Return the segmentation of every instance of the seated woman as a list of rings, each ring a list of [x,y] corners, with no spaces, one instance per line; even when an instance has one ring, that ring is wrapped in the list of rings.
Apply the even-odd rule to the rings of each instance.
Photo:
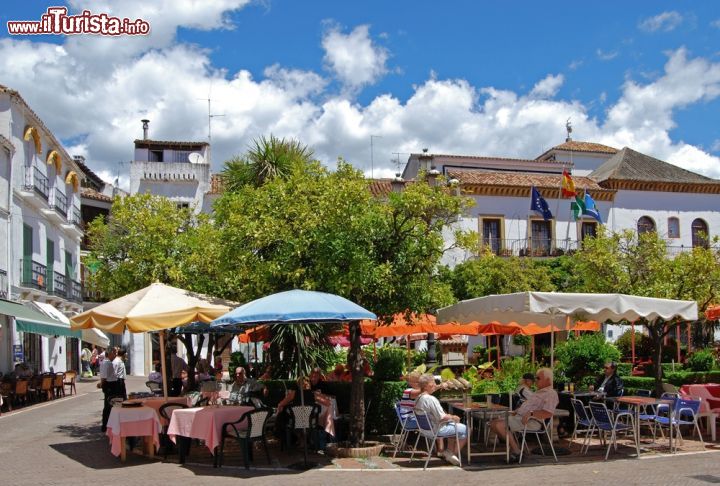
[[[161,372],[162,368],[160,363],[156,363],[154,367],[154,371],[152,372],[148,375],[148,380],[146,381],[156,382],[154,383],[162,384],[163,380],[162,374]]]
[[[290,419],[290,413],[288,409],[294,406],[299,406],[304,402],[305,406],[317,404],[331,409],[331,404],[329,398],[321,393],[316,385],[315,391],[312,390],[311,380],[306,378],[300,378],[295,385],[288,389],[284,398],[278,403],[276,425],[276,435],[280,440],[285,441],[289,438],[288,427]],[[319,450],[324,449],[326,437],[321,433],[317,444]],[[298,391],[302,389],[302,396]]]
[[[207,359],[200,359],[196,366],[196,382],[200,382],[205,381],[213,379],[212,378],[209,372],[209,365]]]
[[[438,399],[431,394],[437,389],[434,376],[427,374],[420,376],[418,382],[421,392],[416,401],[415,410],[422,412],[426,415],[433,427],[440,426],[440,434],[443,435],[453,433],[457,431],[459,440],[457,443],[454,436],[447,438],[447,447],[441,450],[440,445],[438,441],[438,452],[448,463],[459,466],[460,462],[455,452],[459,455],[467,439],[467,433],[466,426],[460,423],[460,417],[445,413]]]

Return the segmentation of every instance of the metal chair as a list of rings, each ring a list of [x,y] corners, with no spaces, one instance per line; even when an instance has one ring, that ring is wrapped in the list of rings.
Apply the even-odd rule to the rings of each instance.
[[[582,401],[574,398],[570,399],[574,412],[575,424],[573,433],[570,439],[571,444],[578,435],[580,433],[586,433],[580,450],[582,453],[587,453],[589,446],[590,439],[593,428],[593,420],[589,408],[584,405]]]
[[[522,433],[522,440],[520,448],[520,453],[518,463],[522,463],[523,454],[526,447],[526,438],[527,434],[534,434],[536,437],[542,453],[544,456],[544,449],[542,445],[542,440],[541,436],[544,434],[547,438],[556,464],[558,461],[557,456],[555,452],[549,430],[552,422],[552,417],[545,420],[542,420],[534,417],[530,417],[524,427]],[[532,421],[538,423],[541,427],[537,430],[529,430],[528,426]]]
[[[700,441],[704,449],[704,443],[697,418],[701,404],[701,400],[697,400],[678,398],[675,402],[672,413],[668,417],[658,416],[655,419],[655,423],[662,429],[662,427],[674,427],[678,439],[675,443],[675,450],[677,450],[677,443],[683,441],[682,435],[680,429],[680,425],[692,425],[700,437]]]
[[[224,446],[226,438],[236,438],[240,444],[243,451],[244,464],[246,469],[249,469],[249,464],[253,442],[262,441],[265,451],[268,463],[271,464],[271,462],[266,440],[266,427],[268,418],[271,414],[271,410],[267,408],[250,410],[243,414],[237,421],[233,422],[224,423],[222,427],[222,435],[219,452],[215,459],[217,467],[222,467],[222,463],[224,458]],[[246,426],[240,429],[239,425],[247,420]]]
[[[415,409],[413,412],[418,426],[419,433],[414,446],[410,459],[412,460],[417,449],[417,445],[421,436],[425,438],[428,449],[428,454],[422,470],[426,470],[428,464],[436,444],[437,438],[450,438],[455,437],[456,445],[459,445],[459,436],[457,427],[453,427],[454,431],[449,433],[441,433],[441,428],[443,424],[437,424],[437,426],[433,426],[428,417],[424,412]],[[462,465],[461,451],[457,449],[457,456],[460,462],[460,468]]]
[[[412,410],[402,407],[399,402],[395,404],[395,409],[398,420],[398,423],[392,437],[396,436],[397,427],[400,427],[400,435],[395,444],[395,449],[393,454],[393,458],[396,457],[397,452],[405,447],[410,432],[418,432],[418,425]]]
[[[608,459],[610,448],[614,446],[614,449],[617,450],[617,432],[622,431],[626,432],[631,431],[636,444],[637,456],[639,457],[640,453],[639,449],[638,438],[635,431],[633,414],[629,412],[620,412],[616,414],[614,420],[604,403],[590,402],[589,405],[593,419],[593,430],[596,428],[603,432],[610,432],[610,438],[606,453],[605,460]],[[629,419],[630,425],[620,421],[625,417]]]

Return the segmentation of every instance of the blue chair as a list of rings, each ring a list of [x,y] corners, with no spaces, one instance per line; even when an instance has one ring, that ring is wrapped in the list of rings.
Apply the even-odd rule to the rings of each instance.
[[[410,432],[418,432],[418,426],[412,410],[401,406],[399,402],[395,404],[395,409],[398,420],[394,434],[397,431],[397,427],[400,427],[400,436],[397,441],[393,456],[396,457],[397,452],[406,446],[408,435],[409,437]]]
[[[681,425],[690,425],[694,427],[700,437],[700,442],[704,445],[697,418],[700,409],[701,403],[700,399],[696,400],[680,398],[676,398],[672,413],[667,416],[656,416],[655,423],[662,429],[662,427],[674,427],[678,439],[675,443],[675,450],[677,450],[677,442],[683,440],[680,428]]]
[[[441,433],[440,431],[443,424],[439,424],[434,427],[425,413],[417,409],[413,411],[417,424],[419,433],[414,446],[410,459],[412,460],[417,449],[417,445],[421,436],[425,439],[428,449],[428,455],[422,470],[426,470],[428,464],[436,444],[437,438],[455,438],[457,444],[459,444],[459,436],[457,427],[454,427],[452,432]],[[460,461],[460,468],[462,463],[461,451],[457,450],[457,456]]]
[[[534,417],[530,417],[524,427],[522,433],[522,440],[520,448],[520,453],[518,463],[522,463],[523,454],[526,447],[526,434],[535,434],[542,453],[544,456],[544,449],[542,445],[542,440],[541,436],[544,434],[547,438],[556,464],[558,461],[549,431],[552,421],[552,417],[545,420],[541,420]],[[529,430],[528,426],[531,422],[535,422],[539,424],[540,428],[537,430]]]
[[[638,438],[635,431],[633,414],[629,412],[620,412],[616,414],[614,420],[604,403],[590,402],[589,405],[593,419],[593,431],[596,427],[600,432],[610,433],[610,438],[606,453],[605,460],[607,460],[612,446],[617,451],[617,432],[632,432],[635,441],[638,458],[640,454]],[[622,423],[621,420],[626,417],[631,424]]]
[[[590,438],[593,431],[593,419],[588,407],[587,407],[578,399],[571,398],[571,402],[574,410],[575,424],[573,434],[570,440],[571,445],[580,432],[585,434],[585,435],[581,449],[581,453],[587,453],[589,446]]]

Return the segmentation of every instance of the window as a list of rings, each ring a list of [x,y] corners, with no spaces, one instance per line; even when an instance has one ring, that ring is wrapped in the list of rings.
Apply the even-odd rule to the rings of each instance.
[[[613,337],[613,332],[612,330],[608,330],[607,333],[607,338],[608,338],[612,339]]]
[[[531,256],[549,256],[551,251],[552,241],[552,221],[536,220],[531,220]]]
[[[482,239],[483,247],[490,249],[494,254],[499,255],[503,246],[501,236],[501,219],[497,218],[482,218]]]
[[[178,209],[188,209],[189,207],[189,203],[178,203],[177,206]]]
[[[668,238],[680,238],[680,232],[679,219],[676,217],[669,217],[668,220]]]
[[[637,230],[639,234],[655,231],[655,223],[650,217],[646,216],[642,216],[638,221],[637,226]]]
[[[708,238],[709,234],[708,227],[707,223],[703,220],[698,218],[693,221],[691,226],[692,242],[692,247],[708,247]]]
[[[161,150],[150,150],[148,154],[148,161],[151,162],[163,162],[163,151]]]
[[[581,224],[581,241],[584,241],[588,237],[597,237],[597,222],[583,221]]]

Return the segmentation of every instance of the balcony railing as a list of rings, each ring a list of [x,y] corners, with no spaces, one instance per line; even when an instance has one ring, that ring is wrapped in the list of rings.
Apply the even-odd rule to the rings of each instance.
[[[8,297],[8,282],[7,271],[5,270],[0,270],[0,298],[7,299]]]
[[[558,240],[554,239],[535,239],[531,238],[517,239],[484,238],[481,245],[483,249],[487,249],[492,253],[499,256],[512,256],[545,257],[558,256],[574,252],[579,246],[577,240],[567,239]]]
[[[70,280],[70,284],[68,298],[70,300],[78,303],[82,303],[83,295],[83,288],[80,282],[74,280]]]
[[[25,178],[24,185],[26,190],[33,190],[40,195],[46,200],[48,199],[49,185],[47,176],[42,173],[38,167],[33,166],[31,167],[25,167]]]
[[[68,221],[76,226],[82,230],[82,223],[81,212],[79,207],[73,205],[71,209],[68,214]]]
[[[51,207],[64,216],[67,216],[68,206],[67,197],[60,189],[56,187],[52,187],[50,191],[49,203]]]
[[[46,286],[47,270],[45,266],[31,259],[31,257],[25,257],[20,260],[20,282],[22,286],[36,288],[36,289],[45,290]]]
[[[67,278],[63,275],[57,272],[53,272],[52,285],[52,289],[48,284],[48,292],[60,297],[67,298]],[[48,280],[50,280],[50,276],[48,271]]]

